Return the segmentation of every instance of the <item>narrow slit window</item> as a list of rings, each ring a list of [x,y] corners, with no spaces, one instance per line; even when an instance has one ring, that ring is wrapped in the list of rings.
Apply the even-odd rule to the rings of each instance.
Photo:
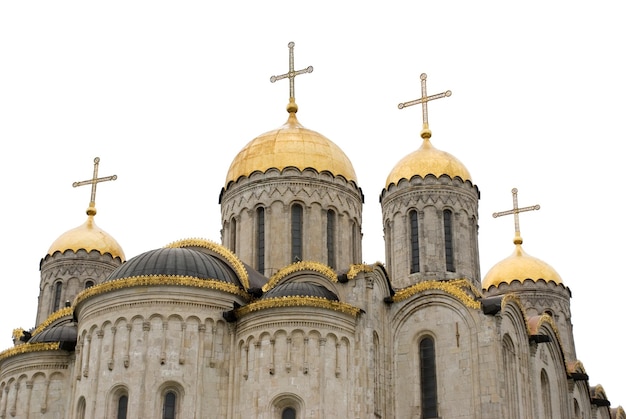
[[[116,419],[126,419],[127,417],[128,400],[128,396],[126,395],[121,395],[118,400],[117,413]]]
[[[336,246],[335,242],[336,224],[336,216],[334,210],[328,210],[327,215],[327,254],[328,264],[331,268],[335,268],[336,262]]]
[[[303,235],[302,237],[303,210],[302,206],[296,204],[292,206],[291,215],[291,261],[294,262],[301,261],[302,257]]]
[[[411,265],[410,273],[415,273],[420,271],[419,246],[419,238],[418,219],[418,215],[417,211],[413,210],[409,212],[410,224],[410,249]]]
[[[257,208],[257,223],[256,246],[256,250],[257,270],[262,273],[264,272],[265,256],[265,213],[264,208]]]
[[[55,282],[54,297],[53,308],[53,312],[55,312],[61,308],[60,303],[61,305],[62,286],[62,282],[57,282],[56,284]]]
[[[444,233],[445,251],[446,271],[451,272],[455,272],[454,260],[453,253],[453,243],[452,220],[452,212],[449,210],[444,210],[443,214],[444,216]]]
[[[168,391],[165,395],[163,405],[163,414],[162,419],[176,419],[176,394],[172,391]]]
[[[296,419],[296,411],[295,409],[291,407],[286,407],[282,412],[281,419]]]
[[[437,399],[436,364],[434,340],[430,337],[425,337],[420,342],[419,347],[420,369],[420,380],[422,411],[422,418],[438,418]]]

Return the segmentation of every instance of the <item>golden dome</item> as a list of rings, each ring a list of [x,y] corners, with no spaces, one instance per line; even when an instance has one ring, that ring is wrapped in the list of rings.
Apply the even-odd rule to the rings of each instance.
[[[83,249],[88,252],[96,250],[102,254],[108,253],[114,258],[119,257],[121,261],[125,261],[125,256],[121,247],[113,237],[98,227],[94,221],[94,215],[88,215],[87,221],[79,227],[69,230],[56,239],[50,247],[48,251],[48,255],[52,255],[57,251],[62,253],[68,250],[76,251]]]
[[[430,174],[439,177],[443,175],[447,175],[451,178],[460,177],[463,181],[472,179],[469,172],[463,164],[455,157],[448,153],[435,148],[430,141],[430,130],[424,129],[421,135],[423,139],[423,143],[419,149],[408,155],[398,162],[388,176],[386,182],[386,188],[392,184],[396,184],[402,179],[410,180],[413,176],[418,175],[423,178]]]
[[[550,265],[543,261],[525,253],[521,246],[521,240],[516,240],[515,245],[515,250],[512,255],[493,266],[485,276],[482,282],[483,289],[487,290],[493,285],[498,286],[503,283],[511,284],[515,279],[521,282],[527,279],[534,281],[543,280],[547,283],[551,281],[557,284],[562,284],[562,280],[560,276]]]
[[[336,176],[342,176],[349,181],[357,182],[356,174],[350,161],[343,151],[335,144],[321,134],[303,127],[297,119],[295,114],[297,107],[288,108],[289,116],[287,122],[280,128],[261,135],[250,142],[240,151],[231,164],[226,179],[226,188],[230,182],[236,181],[241,177],[246,177],[256,171],[264,172],[271,168],[282,170],[287,167],[295,167],[301,170],[312,168],[320,172],[327,171]]]

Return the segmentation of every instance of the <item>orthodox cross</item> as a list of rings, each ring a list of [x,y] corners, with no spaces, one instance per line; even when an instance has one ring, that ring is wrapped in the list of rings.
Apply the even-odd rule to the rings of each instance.
[[[429,96],[427,94],[426,82],[427,76],[424,72],[420,75],[421,85],[421,91],[422,95],[421,98],[411,101],[398,104],[398,108],[400,109],[422,103],[423,128],[428,130],[428,110],[427,103],[432,100],[451,96],[452,92],[448,90],[444,92]]]
[[[517,195],[518,191],[516,187],[511,190],[513,197],[513,209],[501,212],[497,212],[493,213],[493,217],[496,218],[501,216],[513,214],[515,222],[515,235],[516,233],[515,244],[519,239],[519,244],[521,244],[521,240],[519,224],[519,213],[529,211],[536,210],[540,210],[540,205],[537,205],[519,208],[518,203]]]
[[[110,176],[98,178],[98,169],[100,158],[96,157],[94,160],[94,168],[93,175],[92,179],[73,183],[72,186],[75,187],[91,184],[91,198],[89,207],[87,211],[88,215],[95,215],[95,208],[96,188],[97,184],[101,182],[116,180],[117,179],[117,175]]]
[[[294,68],[294,57],[293,50],[295,45],[294,42],[289,42],[288,46],[289,50],[289,71],[284,74],[276,76],[271,76],[270,81],[273,83],[277,81],[282,79],[289,78],[290,88],[290,103],[295,103],[295,97],[294,80],[297,75],[313,72],[313,67],[311,66],[301,70],[295,71]]]

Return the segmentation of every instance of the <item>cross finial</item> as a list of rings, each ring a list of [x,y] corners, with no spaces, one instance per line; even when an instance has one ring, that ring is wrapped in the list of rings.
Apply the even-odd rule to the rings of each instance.
[[[501,216],[513,214],[515,222],[515,235],[514,244],[522,244],[522,239],[520,235],[519,220],[519,213],[529,211],[535,210],[539,210],[541,206],[537,205],[519,208],[518,205],[517,195],[518,191],[515,187],[511,190],[513,197],[513,209],[508,211],[498,212],[493,213],[493,217],[496,218]]]
[[[117,180],[117,175],[110,176],[98,178],[98,169],[100,158],[96,157],[94,160],[94,168],[93,175],[92,179],[73,183],[72,186],[75,187],[91,184],[91,197],[89,207],[87,210],[87,215],[95,215],[96,213],[95,203],[96,193],[96,189],[97,183],[108,181]]]
[[[313,67],[311,66],[301,70],[295,71],[294,68],[294,57],[293,50],[295,45],[294,42],[289,42],[288,46],[289,50],[289,71],[284,74],[276,76],[271,76],[269,80],[273,83],[277,81],[282,79],[289,78],[290,93],[289,104],[287,108],[288,112],[297,112],[297,106],[295,103],[295,85],[294,80],[297,75],[313,72]]]
[[[448,90],[444,92],[429,96],[427,94],[426,82],[427,76],[424,72],[420,75],[421,85],[421,91],[422,95],[421,98],[411,101],[398,104],[398,108],[400,109],[422,103],[423,128],[422,135],[428,133],[428,137],[430,137],[430,133],[428,123],[428,108],[427,103],[432,100],[451,96],[452,92]]]

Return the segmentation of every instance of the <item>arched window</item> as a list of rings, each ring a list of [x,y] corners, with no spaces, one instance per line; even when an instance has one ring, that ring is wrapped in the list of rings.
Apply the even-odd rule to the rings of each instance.
[[[86,402],[84,397],[81,396],[78,402],[77,407],[77,411],[76,418],[79,419],[85,419],[86,406]]]
[[[434,340],[430,337],[424,337],[419,344],[420,374],[420,381],[422,412],[422,418],[438,418],[437,399],[436,365]]]
[[[176,419],[176,393],[172,391],[168,391],[165,395],[163,403],[163,414],[162,419]]]
[[[60,281],[55,283],[54,287],[54,293],[53,310],[51,311],[55,312],[61,308],[60,303],[61,303],[62,285],[62,281],[61,283]]]
[[[328,264],[331,268],[335,268],[336,262],[336,245],[335,241],[336,227],[336,213],[332,210],[327,210],[327,226],[326,230],[327,240],[327,254]]]
[[[283,410],[281,415],[281,419],[296,419],[296,411],[295,409],[291,407],[288,407]]]
[[[235,218],[232,218],[230,224],[230,249],[233,253],[237,251],[236,247],[237,227],[237,223]]]
[[[86,289],[94,286],[94,281],[90,280],[87,280],[85,283],[85,284],[84,288]]]
[[[119,397],[117,407],[117,414],[116,419],[125,419],[127,418],[128,396],[124,394]]]
[[[449,210],[444,210],[443,214],[444,218],[444,237],[445,249],[446,271],[451,272],[455,272],[454,260],[453,253],[453,245],[452,222],[452,212]]]
[[[360,229],[357,222],[351,220],[352,240],[352,263],[358,263],[360,259],[359,253],[360,251],[360,240],[361,236]]]
[[[264,272],[265,254],[265,213],[264,208],[260,207],[256,210],[257,221],[256,242],[256,250],[257,270],[262,273]]]
[[[303,238],[302,236],[303,232],[303,209],[301,205],[296,204],[292,206],[291,213],[291,262],[301,261],[303,256],[302,254]]]
[[[502,349],[503,353],[504,373],[505,384],[506,388],[508,411],[511,419],[515,419],[519,417],[518,392],[517,362],[518,362],[515,351],[515,347],[512,340],[508,334],[506,334],[503,339],[503,345]]]
[[[552,418],[552,410],[550,389],[549,380],[548,376],[545,370],[542,369],[541,374],[541,388],[543,408],[543,417],[548,418]]]
[[[409,214],[410,224],[410,255],[411,259],[410,264],[410,273],[415,273],[420,271],[419,249],[418,224],[418,215],[417,211],[411,210]]]

